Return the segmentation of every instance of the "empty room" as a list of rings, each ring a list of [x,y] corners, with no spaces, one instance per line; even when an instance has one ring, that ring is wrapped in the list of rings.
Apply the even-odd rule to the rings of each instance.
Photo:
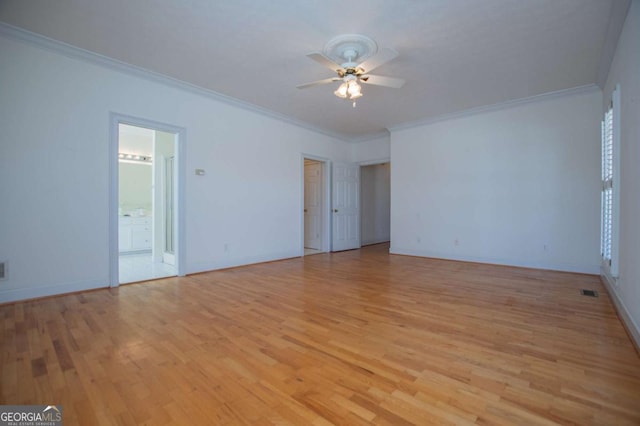
[[[358,424],[639,425],[640,413],[640,0],[453,0],[251,1],[1,0],[0,11],[0,424],[157,425],[302,425]]]

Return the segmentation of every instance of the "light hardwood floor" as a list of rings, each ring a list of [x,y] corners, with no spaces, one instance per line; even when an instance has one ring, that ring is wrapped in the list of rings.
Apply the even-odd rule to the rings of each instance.
[[[298,425],[351,424],[498,424],[531,425],[565,424],[640,425],[640,360],[597,276],[593,276],[388,255],[388,245],[378,245],[355,251],[319,255],[159,281],[0,306],[1,375],[0,404],[62,404],[65,425],[128,424],[290,424]],[[580,296],[581,288],[599,290],[600,298]]]

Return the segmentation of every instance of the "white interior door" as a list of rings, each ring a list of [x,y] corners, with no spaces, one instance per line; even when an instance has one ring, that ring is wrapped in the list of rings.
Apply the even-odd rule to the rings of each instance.
[[[360,168],[359,164],[337,163],[333,163],[332,184],[332,251],[339,251],[360,248],[360,226],[359,222],[360,216],[359,208],[360,204],[359,195],[359,184],[360,180],[359,176]]]
[[[322,176],[321,169],[322,165],[317,162],[305,164],[304,169],[304,247],[318,250],[322,250],[322,226]]]

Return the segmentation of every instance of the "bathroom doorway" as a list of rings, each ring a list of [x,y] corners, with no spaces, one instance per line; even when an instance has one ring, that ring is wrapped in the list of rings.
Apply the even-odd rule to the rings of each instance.
[[[180,139],[185,133],[180,129],[141,120],[113,117],[111,154],[114,159],[111,168],[112,178],[110,226],[111,242],[111,286],[180,275],[181,243],[181,218],[179,200],[181,195],[180,154]]]
[[[174,212],[174,166],[176,134],[147,128],[120,123],[118,129],[118,236],[119,284],[176,276],[174,241],[175,237]]]

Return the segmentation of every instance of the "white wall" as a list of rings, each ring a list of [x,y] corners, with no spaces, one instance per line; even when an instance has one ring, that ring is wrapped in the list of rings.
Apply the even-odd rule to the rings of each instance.
[[[640,192],[640,15],[640,1],[633,0],[623,28],[605,86],[603,100],[607,104],[616,85],[620,83],[620,146],[621,163],[620,168],[621,179],[620,186],[620,229],[619,252],[619,277],[614,285],[609,288],[618,306],[618,310],[632,333],[638,345],[640,345]]]
[[[600,117],[602,93],[596,89],[577,94],[546,98],[508,108],[391,132],[391,252],[395,253],[592,273],[599,272]]]
[[[361,183],[361,244],[364,245],[390,241],[390,163],[371,165],[361,167],[360,173]]]
[[[186,273],[240,264],[297,256],[301,239],[301,152],[339,161],[349,161],[352,148],[347,144],[304,128],[150,79],[70,57],[6,36],[0,36],[0,124],[3,134],[0,150],[0,258],[9,262],[9,280],[0,282],[0,302],[103,286],[109,284],[109,193],[109,113],[114,112],[186,128]],[[195,168],[206,169],[206,176],[194,176]]]
[[[351,160],[353,162],[366,164],[368,163],[380,161],[386,161],[390,159],[390,136],[385,136],[351,144],[352,145]]]

